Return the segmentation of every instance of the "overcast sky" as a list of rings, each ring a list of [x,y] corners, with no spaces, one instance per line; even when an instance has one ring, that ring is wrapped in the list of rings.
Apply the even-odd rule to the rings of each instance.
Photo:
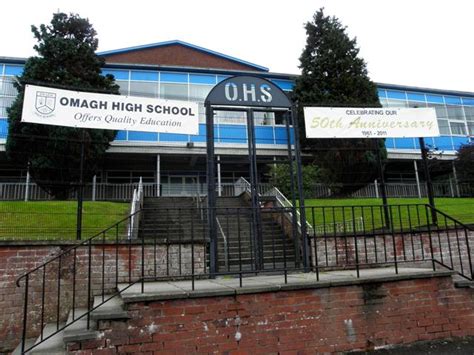
[[[58,0],[14,0],[4,2],[0,30],[0,56],[15,57],[26,57],[36,54],[32,48],[35,43],[29,26],[50,22],[53,11],[73,12],[89,19],[98,33],[100,51],[116,49],[177,39],[261,65],[269,68],[273,72],[299,74],[299,57],[305,44],[306,36],[303,26],[320,7],[324,7],[326,14],[337,16],[350,35],[357,38],[360,54],[366,61],[371,79],[377,82],[433,88],[474,92],[474,0],[316,0],[306,1],[292,0],[237,0],[233,1],[193,0],[150,1],[142,0],[123,1],[89,0],[62,1]]]

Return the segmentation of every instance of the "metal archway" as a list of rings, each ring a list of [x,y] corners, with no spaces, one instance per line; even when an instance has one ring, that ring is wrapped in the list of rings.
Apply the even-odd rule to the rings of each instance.
[[[293,210],[292,214],[293,236],[296,244],[298,241],[297,234],[296,192],[299,198],[300,220],[302,262],[305,270],[309,270],[309,250],[306,231],[306,221],[304,207],[304,199],[302,185],[302,175],[297,113],[295,106],[288,97],[280,88],[270,81],[256,76],[235,76],[222,81],[212,89],[205,100],[206,118],[207,153],[207,187],[208,215],[210,250],[210,273],[213,277],[218,271],[218,249],[216,215],[216,168],[214,126],[214,110],[234,111],[245,112],[247,119],[247,136],[249,156],[249,167],[252,210],[252,238],[255,246],[254,251],[255,271],[263,270],[263,247],[258,189],[257,154],[254,115],[254,111],[265,111],[269,112],[282,111],[286,114],[287,149],[290,169]],[[292,151],[290,121],[293,121],[294,133],[294,152]],[[297,182],[294,181],[293,162],[296,162]]]

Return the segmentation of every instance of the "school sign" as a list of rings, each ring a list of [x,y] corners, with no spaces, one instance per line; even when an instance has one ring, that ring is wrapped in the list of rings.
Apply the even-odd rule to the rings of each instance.
[[[304,110],[306,134],[306,138],[375,138],[418,137],[432,137],[440,135],[435,111],[433,108],[340,108],[316,107],[305,107]]]
[[[22,122],[82,128],[88,128],[118,130],[189,134],[194,135],[198,134],[198,103],[192,102],[123,96],[72,91],[32,85],[26,85],[22,115]]]

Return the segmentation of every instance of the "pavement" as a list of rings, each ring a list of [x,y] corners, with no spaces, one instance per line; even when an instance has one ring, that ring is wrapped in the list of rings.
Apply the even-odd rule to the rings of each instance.
[[[419,342],[404,346],[399,346],[388,349],[380,349],[367,352],[352,352],[346,354],[365,354],[408,355],[430,354],[431,355],[474,355],[474,337],[466,337],[468,338],[443,340],[427,342]]]
[[[172,299],[223,296],[231,296],[241,294],[268,292],[273,292],[283,290],[291,290],[353,285],[381,282],[407,280],[419,278],[452,276],[453,271],[435,271],[431,269],[413,268],[398,268],[398,274],[393,266],[384,268],[364,269],[360,271],[359,278],[355,270],[342,270],[319,273],[319,277],[313,272],[288,274],[285,280],[285,275],[268,275],[248,276],[241,279],[237,277],[218,277],[214,279],[200,279],[193,282],[189,280],[181,281],[161,281],[144,283],[144,292],[141,292],[141,283],[132,285],[124,284],[119,285],[124,303]]]

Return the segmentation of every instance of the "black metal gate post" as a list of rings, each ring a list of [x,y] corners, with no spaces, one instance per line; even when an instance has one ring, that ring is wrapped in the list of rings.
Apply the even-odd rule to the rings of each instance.
[[[255,247],[254,250],[255,264],[256,270],[263,270],[263,244],[261,222],[260,206],[258,192],[258,174],[256,160],[256,145],[255,132],[254,113],[252,109],[248,109],[246,112],[247,116],[247,121],[248,143],[250,176],[252,213],[252,238]]]
[[[254,110],[268,111],[283,110],[289,111],[292,106],[290,99],[278,86],[266,79],[255,76],[242,75],[228,78],[221,81],[210,91],[205,100],[206,111],[207,155],[208,203],[208,218],[210,246],[210,271],[211,277],[218,273],[218,253],[216,213],[215,169],[214,142],[214,129],[213,110],[218,109],[243,112],[247,112],[248,149],[249,155],[250,185],[252,204],[252,217],[253,225],[250,231],[253,235],[251,240],[255,246],[253,254],[255,258],[255,271],[264,270],[264,258],[261,213],[258,194],[259,190],[256,151],[256,138],[254,116]],[[293,224],[293,231],[297,234],[297,222],[295,196],[294,177],[292,173]],[[287,123],[289,146],[291,151],[291,136],[289,128]],[[292,170],[292,156],[289,150],[290,164]],[[295,243],[299,242],[295,236]],[[300,254],[296,253],[300,259]]]
[[[83,178],[85,147],[85,129],[82,129],[81,149],[80,160],[79,183],[77,202],[77,209],[76,232],[76,239],[81,241],[82,235],[82,221],[83,199]]]
[[[380,144],[379,139],[374,139],[375,148],[377,161],[378,172],[380,184],[381,194],[384,213],[385,223],[384,227],[390,228],[391,224],[388,202],[387,198],[386,187],[384,178],[384,174],[382,161]]]
[[[207,190],[208,224],[209,228],[208,233],[210,245],[209,254],[210,252],[210,262],[209,269],[211,278],[214,278],[217,272],[218,260],[218,247],[217,240],[216,217],[216,200],[215,167],[214,140],[214,111],[209,102],[205,102],[206,116],[206,124],[207,146],[207,176],[208,192]]]
[[[296,208],[295,187],[294,175],[293,168],[293,157],[291,143],[291,132],[289,122],[291,118],[291,112],[288,110],[285,114],[285,124],[287,136],[287,149],[289,166],[290,178],[290,186],[292,209],[292,236],[295,246],[295,259],[296,267],[299,268],[301,261],[301,253],[300,255],[301,248],[301,244],[298,237],[298,228]]]
[[[425,144],[424,138],[420,136],[419,141],[420,147],[423,165],[424,173],[426,181],[427,187],[427,192],[429,203],[433,208],[431,208],[431,212],[432,220],[433,224],[437,225],[437,215],[435,209],[434,211],[435,206],[434,197],[433,187],[430,175],[428,164],[428,151]]]
[[[299,201],[300,221],[300,230],[302,238],[302,252],[304,271],[309,273],[310,269],[310,263],[309,250],[311,250],[308,240],[306,221],[303,181],[302,166],[299,136],[299,126],[297,110],[294,104],[291,109],[291,117],[293,125],[294,133],[294,137],[295,155],[297,171],[297,180]]]

